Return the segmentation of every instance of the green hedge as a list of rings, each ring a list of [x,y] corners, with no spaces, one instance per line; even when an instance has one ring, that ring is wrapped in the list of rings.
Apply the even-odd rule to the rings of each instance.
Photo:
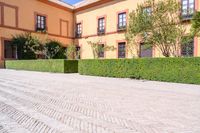
[[[79,63],[79,73],[83,75],[101,76],[110,77],[127,78],[142,79],[171,82],[183,83],[200,84],[200,58],[143,58],[141,59],[116,59],[94,60],[80,60]]]
[[[25,70],[35,71],[46,72],[64,73],[77,73],[78,71],[78,61],[76,60],[65,60],[61,59],[55,60],[57,59],[53,59],[51,60],[22,60],[10,61],[8,59],[5,63],[6,68],[8,69]]]

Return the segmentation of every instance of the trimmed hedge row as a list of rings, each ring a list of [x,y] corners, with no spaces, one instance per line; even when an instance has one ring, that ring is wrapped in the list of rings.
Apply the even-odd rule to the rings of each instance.
[[[200,84],[200,58],[144,58],[140,59],[115,59],[93,60],[80,60],[79,63],[79,73],[83,75],[100,76],[108,77],[127,78],[142,79],[160,81],[172,82],[183,83]]]
[[[2,60],[0,60],[0,68],[4,68],[4,61]]]
[[[51,60],[24,60],[8,61],[10,60],[5,61],[5,65],[7,69],[25,70],[34,71],[47,72],[64,73],[77,73],[78,71],[78,61],[76,60],[72,60],[55,59]]]

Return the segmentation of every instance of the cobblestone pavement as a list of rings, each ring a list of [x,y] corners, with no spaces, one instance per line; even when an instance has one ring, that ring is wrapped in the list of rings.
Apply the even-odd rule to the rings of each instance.
[[[0,70],[0,133],[85,133],[200,133],[200,86],[192,85],[177,84],[156,82],[131,80],[132,79],[121,79],[105,78],[85,76],[81,76],[77,74],[57,74],[33,72],[8,70]]]

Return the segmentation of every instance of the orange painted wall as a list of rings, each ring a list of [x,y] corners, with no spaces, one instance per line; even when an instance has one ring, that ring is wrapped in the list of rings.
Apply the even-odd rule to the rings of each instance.
[[[36,0],[0,0],[0,19],[1,17],[0,24],[0,36],[1,40],[4,38],[9,39],[14,35],[27,32],[31,32],[35,35],[42,39],[43,39],[47,38],[56,40],[62,42],[65,46],[73,42],[73,27],[72,29],[74,22],[73,13],[74,12],[61,9],[58,8]],[[43,34],[35,32],[35,14],[37,13],[42,14],[47,16],[47,34]],[[2,59],[3,58],[2,41],[0,41],[0,59]]]

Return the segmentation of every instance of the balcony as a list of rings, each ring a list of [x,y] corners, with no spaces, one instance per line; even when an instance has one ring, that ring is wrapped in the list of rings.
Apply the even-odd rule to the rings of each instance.
[[[182,21],[187,21],[192,20],[193,16],[193,14],[182,14],[181,17]]]
[[[103,29],[97,28],[97,34],[100,35],[104,35],[105,33],[105,29]]]
[[[120,32],[122,31],[126,31],[127,27],[126,23],[125,25],[123,24],[118,24],[117,27],[117,31]]]
[[[81,38],[82,37],[82,33],[76,32],[75,34],[75,38]]]
[[[36,23],[35,30],[36,32],[40,32],[45,33],[47,32],[47,27],[45,25],[43,28],[39,27],[38,26]]]
[[[188,21],[192,19],[195,11],[195,9],[185,9],[187,10],[182,10],[181,17],[182,21]]]

